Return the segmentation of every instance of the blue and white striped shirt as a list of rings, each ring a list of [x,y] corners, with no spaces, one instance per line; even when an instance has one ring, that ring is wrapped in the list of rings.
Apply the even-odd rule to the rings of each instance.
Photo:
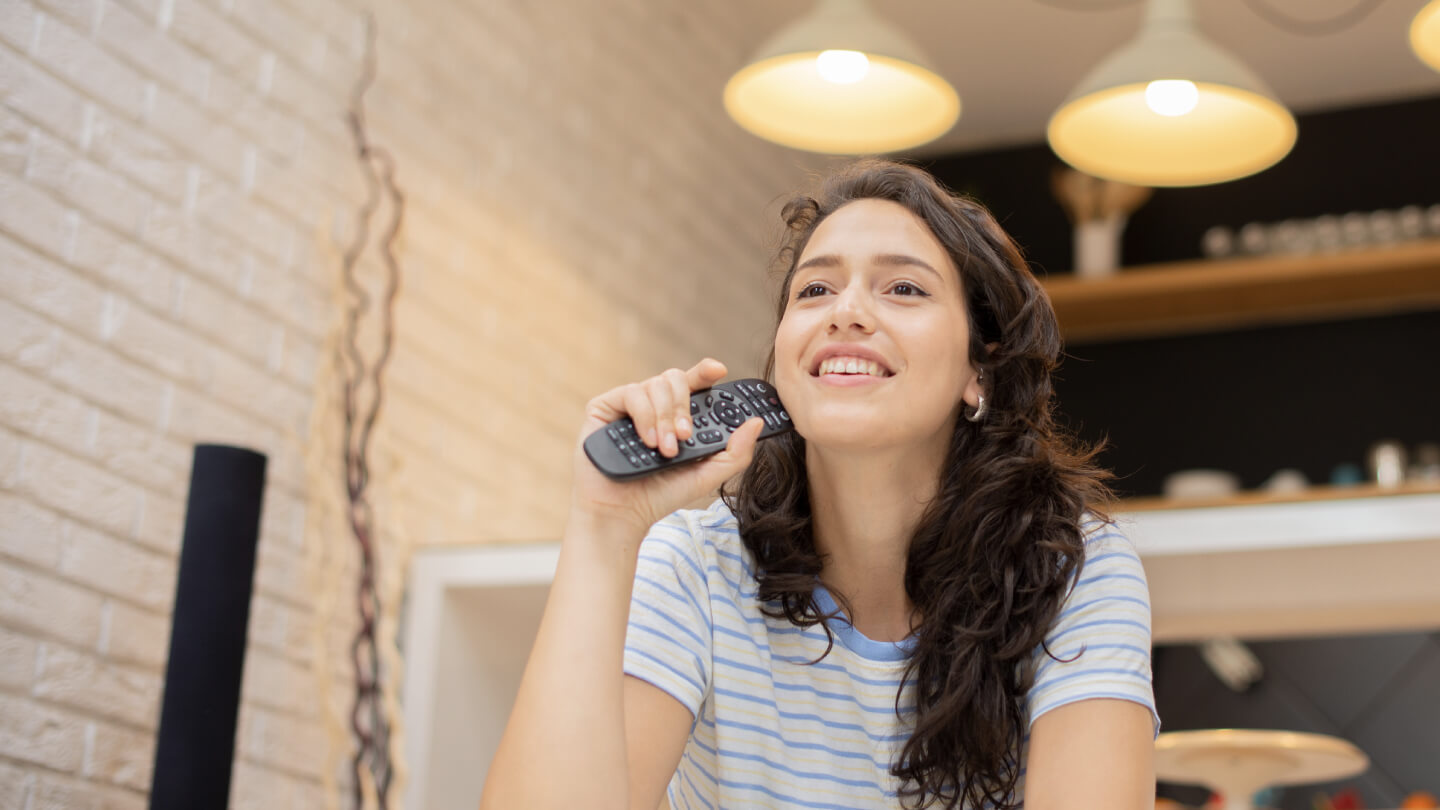
[[[803,629],[760,612],[753,557],[740,540],[736,518],[719,499],[706,510],[680,510],[654,526],[641,547],[630,613],[624,664],[626,673],[658,686],[690,709],[696,720],[667,795],[673,810],[708,808],[894,808],[898,784],[888,771],[912,728],[914,707],[908,686],[897,717],[896,698],[913,641],[893,643],[868,639],[842,620],[830,623],[837,642],[828,657],[811,665],[827,648],[826,633],[818,625]],[[1085,570],[1045,640],[1059,662],[1037,649],[1031,659],[1037,675],[1025,703],[1031,723],[1049,709],[1087,698],[1121,698],[1148,706],[1159,729],[1151,685],[1149,597],[1143,570],[1132,544],[1112,528],[1096,522],[1087,538]],[[815,593],[823,611],[833,610],[834,600],[822,587]]]

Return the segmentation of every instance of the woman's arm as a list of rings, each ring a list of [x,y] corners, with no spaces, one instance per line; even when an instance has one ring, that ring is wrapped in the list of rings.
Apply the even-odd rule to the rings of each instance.
[[[1155,794],[1154,755],[1154,722],[1149,708],[1133,701],[1114,699],[1087,699],[1060,706],[1041,715],[1032,725],[1025,782],[1024,803],[1028,810],[1153,810]]]
[[[692,722],[689,710],[660,689],[623,675],[624,644],[639,547],[650,524],[707,493],[748,464],[763,422],[754,419],[734,431],[728,449],[705,460],[631,482],[616,483],[597,473],[577,443],[571,513],[562,541],[556,574],[512,713],[489,770],[480,806],[486,810],[541,810],[579,807],[620,810],[656,807],[679,758]],[[617,388],[591,401],[580,438],[627,413],[641,435],[673,457],[676,439],[689,437],[689,393],[711,385],[726,374],[723,364],[706,359],[687,372],[673,370],[643,383]]]

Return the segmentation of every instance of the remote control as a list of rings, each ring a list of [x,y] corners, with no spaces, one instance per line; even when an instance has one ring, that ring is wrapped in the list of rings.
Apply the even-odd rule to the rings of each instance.
[[[691,439],[677,440],[679,453],[668,459],[657,450],[647,447],[637,434],[631,418],[623,417],[592,433],[583,443],[587,456],[602,473],[615,480],[637,478],[710,456],[724,449],[731,433],[748,419],[758,416],[766,421],[760,436],[761,441],[793,430],[790,414],[785,411],[773,387],[762,380],[747,378],[719,383],[710,388],[691,393],[690,410],[693,429]]]

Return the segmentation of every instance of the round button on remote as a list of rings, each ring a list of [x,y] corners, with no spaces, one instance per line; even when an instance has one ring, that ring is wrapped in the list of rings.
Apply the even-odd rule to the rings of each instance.
[[[736,406],[728,402],[722,401],[714,406],[713,413],[719,420],[733,427],[737,427],[744,422],[744,416]]]

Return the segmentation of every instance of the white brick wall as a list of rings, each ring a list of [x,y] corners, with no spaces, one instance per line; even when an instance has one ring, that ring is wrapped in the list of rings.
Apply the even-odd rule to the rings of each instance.
[[[270,457],[232,793],[235,808],[312,808],[345,802],[348,753],[331,744],[346,712],[355,559],[332,509],[339,473],[317,484],[307,478],[305,443],[334,442],[334,414],[312,423],[312,409],[334,397],[322,384],[340,248],[365,191],[343,120],[364,40],[363,3],[347,0],[3,0],[0,4],[0,810],[146,806],[192,446],[199,441],[249,445]],[[727,122],[718,102],[722,81],[756,43],[729,22],[734,3],[533,3],[520,0],[385,0],[378,5],[380,75],[367,100],[371,138],[394,153],[408,204],[400,248],[405,275],[376,462],[386,560],[403,559],[402,542],[452,543],[554,539],[562,527],[573,435],[584,401],[602,389],[712,354],[740,373],[756,372],[772,306],[763,273],[777,198],[819,162],[762,144]],[[379,263],[373,247],[363,265],[373,281]]]

